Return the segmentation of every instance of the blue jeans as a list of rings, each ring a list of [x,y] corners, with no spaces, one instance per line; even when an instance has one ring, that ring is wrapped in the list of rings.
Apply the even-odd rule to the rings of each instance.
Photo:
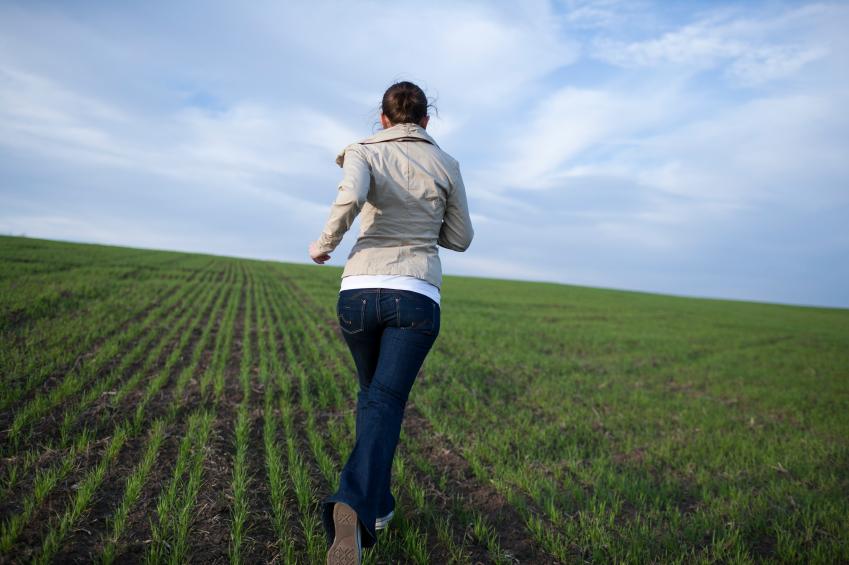
[[[356,442],[341,472],[339,489],[321,502],[321,517],[330,545],[335,535],[332,513],[334,502],[343,502],[355,509],[360,522],[362,547],[372,547],[376,542],[375,520],[395,509],[395,500],[390,491],[390,473],[408,396],[418,373],[439,332],[440,324],[440,306],[429,297],[413,291],[379,288],[341,290],[337,304],[337,316],[343,335],[355,362],[359,383],[356,412]]]

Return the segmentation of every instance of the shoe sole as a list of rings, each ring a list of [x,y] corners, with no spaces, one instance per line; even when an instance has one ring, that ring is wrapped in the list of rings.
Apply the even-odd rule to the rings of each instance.
[[[327,565],[359,565],[361,561],[361,549],[359,537],[358,520],[356,512],[346,504],[338,502],[334,504],[333,516],[335,532],[334,541],[327,553]]]
[[[393,518],[394,514],[394,510],[387,515],[377,519],[375,523],[375,529],[380,530],[385,529],[388,525],[389,521]]]

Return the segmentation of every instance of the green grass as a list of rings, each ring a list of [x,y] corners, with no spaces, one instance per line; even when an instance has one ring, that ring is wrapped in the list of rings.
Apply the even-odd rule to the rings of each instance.
[[[127,479],[123,498],[111,519],[109,529],[104,541],[104,547],[100,562],[106,565],[114,562],[117,543],[126,527],[129,511],[137,502],[147,477],[150,473],[163,440],[165,428],[164,421],[158,420],[153,426],[144,456]]]
[[[235,443],[235,452],[232,476],[232,492],[233,500],[231,512],[231,535],[230,558],[231,563],[243,563],[246,540],[245,540],[249,510],[247,496],[250,480],[248,473],[247,451],[250,431],[249,410],[251,391],[251,369],[252,365],[251,342],[251,326],[250,321],[252,310],[255,288],[252,284],[251,291],[247,296],[246,311],[244,323],[241,360],[239,376],[242,398],[238,408],[234,429]]]
[[[393,470],[396,517],[365,556],[366,563],[511,563],[517,534],[546,562],[848,562],[849,546],[849,314],[847,310],[687,298],[564,285],[445,276],[441,332],[410,398],[433,434],[403,434]],[[356,379],[352,360],[334,325],[340,268],[16,238],[0,237],[0,454],[0,560],[18,562],[63,560],[177,562],[194,559],[198,536],[218,527],[228,532],[203,551],[237,562],[322,563],[326,547],[317,501],[333,489],[353,441]],[[504,498],[519,520],[510,533],[502,520],[460,493],[433,454],[444,448],[461,456],[469,468],[464,487]],[[225,429],[231,438],[226,457],[208,458],[212,437]],[[212,475],[226,478],[222,492],[212,491]],[[263,486],[267,502],[251,494]],[[221,510],[210,518],[209,503]]]

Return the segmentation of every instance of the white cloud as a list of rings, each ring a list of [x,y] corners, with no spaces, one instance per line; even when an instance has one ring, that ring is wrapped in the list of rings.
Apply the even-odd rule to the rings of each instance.
[[[128,117],[112,105],[79,95],[44,77],[10,67],[0,67],[0,144],[58,157],[87,160],[96,165],[124,165],[128,163],[127,155],[117,147],[111,135],[100,126],[104,121],[124,125]]]
[[[807,64],[822,58],[829,54],[829,50],[821,46],[809,47],[794,47],[781,46],[755,49],[747,53],[738,56],[728,70],[728,74],[741,84],[747,86],[752,86],[794,75]]]
[[[633,142],[632,137],[645,128],[654,127],[676,116],[676,85],[668,84],[652,88],[640,87],[639,92],[567,87],[556,91],[537,104],[528,122],[515,131],[504,147],[505,154],[498,165],[486,177],[487,189],[509,188],[516,189],[548,189],[562,183],[563,169],[589,150],[596,152],[614,151]]]
[[[294,107],[278,110],[245,102],[223,112],[210,112],[198,109],[190,109],[180,112],[175,118],[176,127],[181,133],[179,142],[168,152],[171,156],[160,165],[163,171],[186,173],[188,164],[193,174],[208,176],[223,176],[234,179],[250,179],[267,174],[308,174],[332,164],[337,152],[357,137],[357,133],[327,115],[307,107]]]
[[[74,239],[78,241],[120,244],[115,238],[117,232],[120,231],[127,236],[124,242],[131,242],[137,245],[143,245],[146,240],[140,240],[137,236],[141,235],[146,237],[146,233],[126,233],[126,225],[121,226],[121,230],[116,230],[117,226],[104,227],[101,222],[95,223],[81,218],[49,214],[43,215],[27,215],[17,214],[13,216],[0,216],[0,223],[4,232],[11,235],[23,235],[51,239]]]
[[[331,169],[336,152],[359,135],[329,116],[308,107],[291,106],[286,109],[274,109],[251,103],[243,103],[222,111],[187,108],[170,115],[147,116],[132,113],[92,96],[83,95],[47,78],[4,66],[0,71],[0,144],[78,165],[118,168],[145,174],[156,174],[219,187],[226,184],[254,182],[262,176],[308,174],[323,169]]]
[[[563,0],[559,2],[564,9],[563,19],[571,26],[581,29],[615,29],[625,25],[631,28],[645,26],[652,18],[652,6],[646,2],[635,0]]]
[[[810,33],[810,28],[817,27],[818,20],[841,16],[842,8],[821,6],[805,6],[791,11],[765,18],[759,14],[757,18],[741,16],[733,11],[715,13],[653,38],[635,41],[624,41],[616,38],[604,37],[596,39],[594,56],[611,64],[627,68],[641,68],[677,65],[693,73],[727,64],[726,75],[736,83],[749,87],[794,75],[807,64],[825,57],[830,53],[822,38]],[[792,40],[787,40],[788,35],[794,36]]]
[[[638,203],[612,200],[596,214],[589,231],[600,238],[619,239],[622,245],[637,255],[651,249],[684,252],[730,237],[721,232],[731,226],[759,223],[768,224],[772,219],[768,210],[780,209],[795,214],[818,214],[832,209],[849,206],[849,191],[840,179],[849,178],[849,165],[843,157],[849,150],[849,120],[840,117],[839,103],[833,96],[822,95],[766,97],[678,127],[635,139],[634,143],[607,156],[606,160],[563,170],[561,191],[565,195],[575,190],[577,183],[601,188],[603,182],[621,184],[641,193]],[[833,238],[830,245],[846,245]],[[744,248],[756,242],[744,242]]]
[[[291,3],[278,6],[279,18],[265,19],[281,45],[294,45],[308,54],[308,61],[319,71],[336,80],[369,85],[372,93],[386,87],[390,77],[415,80],[453,112],[454,120],[459,122],[459,116],[484,116],[499,108],[509,107],[524,93],[528,84],[551,71],[574,62],[580,53],[577,43],[559,33],[557,21],[548,3],[540,1],[498,6],[487,3],[430,3],[425,10],[419,4],[370,2],[360,3],[316,2],[305,4]],[[300,25],[289,28],[282,35],[277,28],[279,20],[303,22],[330,22],[330,25]],[[371,106],[380,101],[368,98],[361,87],[355,90],[357,98]]]
[[[557,269],[547,269],[539,265],[535,265],[515,258],[501,257],[490,257],[456,254],[450,254],[442,258],[443,265],[455,273],[475,276],[479,276],[483,273],[490,277],[510,279],[518,279],[542,281],[556,281],[561,277]]]
[[[797,206],[828,206],[839,187],[828,188],[827,183],[814,182],[806,185],[806,181],[834,178],[849,174],[849,166],[842,157],[849,148],[844,134],[849,128],[849,121],[841,115],[839,102],[828,93],[816,95],[791,95],[761,98],[727,110],[708,119],[695,121],[681,128],[650,137],[619,163],[629,162],[635,175],[648,184],[674,194],[681,194],[707,202],[713,201],[744,206],[766,200],[793,202]],[[662,163],[652,168],[649,163]]]

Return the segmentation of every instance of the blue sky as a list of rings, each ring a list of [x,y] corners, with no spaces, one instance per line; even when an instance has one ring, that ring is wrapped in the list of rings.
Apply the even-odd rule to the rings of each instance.
[[[461,163],[477,235],[467,253],[440,250],[445,273],[550,281],[695,296],[849,307],[849,38],[849,4],[789,2],[653,2],[602,0],[565,2],[3,2],[0,6],[0,233],[305,262],[307,246],[321,232],[342,175],[333,158],[343,146],[376,130],[381,92],[396,79],[415,80],[436,100],[438,110],[427,130]],[[329,263],[343,265],[360,227],[356,223]]]

